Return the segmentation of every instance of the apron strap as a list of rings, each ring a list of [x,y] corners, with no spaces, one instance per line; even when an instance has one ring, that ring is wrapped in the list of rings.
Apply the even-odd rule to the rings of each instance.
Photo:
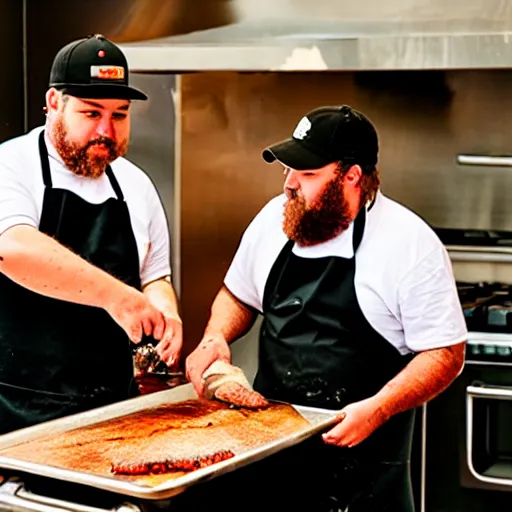
[[[366,216],[366,208],[364,207],[360,209],[360,210],[354,222],[353,234],[352,241],[354,256],[362,240],[364,232]]]
[[[367,211],[369,212],[373,207],[376,201],[377,195],[376,193],[371,202],[366,209],[365,205],[361,208],[354,222],[353,241],[353,248],[354,256],[361,242],[363,237]]]
[[[121,189],[119,184],[112,170],[110,165],[108,165],[106,169],[106,174],[114,191],[116,195],[118,200],[123,201],[124,201],[124,196]]]
[[[44,130],[40,132],[38,144],[39,142],[39,150],[41,165],[42,169],[43,181],[46,187],[52,188],[52,182],[49,161],[47,149],[44,138]]]

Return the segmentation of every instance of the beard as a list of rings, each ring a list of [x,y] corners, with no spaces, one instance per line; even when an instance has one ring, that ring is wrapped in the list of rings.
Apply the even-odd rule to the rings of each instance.
[[[68,137],[68,131],[65,125],[63,117],[59,117],[55,122],[52,132],[54,139],[55,148],[62,159],[67,168],[77,175],[85,177],[96,178],[100,177],[104,173],[107,166],[117,158],[125,154],[127,150],[127,140],[117,142],[107,137],[100,136],[90,140],[83,145],[70,141]],[[87,151],[91,146],[102,144],[108,152],[103,156],[91,154]]]
[[[325,186],[320,196],[309,208],[306,204],[304,198],[297,196],[289,198],[285,205],[283,226],[283,230],[287,236],[301,246],[312,246],[332,239],[348,228],[352,220],[348,203],[345,199],[341,174],[328,182]]]

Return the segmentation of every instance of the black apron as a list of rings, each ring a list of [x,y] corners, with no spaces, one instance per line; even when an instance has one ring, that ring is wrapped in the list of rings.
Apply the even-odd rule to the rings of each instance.
[[[364,233],[366,209],[362,207],[355,221],[352,241],[354,256],[349,259],[338,257],[302,258],[292,253],[293,241],[287,242],[271,269],[265,288],[263,300],[263,320],[260,336],[259,364],[254,387],[266,397],[306,406],[336,409],[374,395],[410,361],[411,356],[403,356],[370,325],[360,308],[355,290],[356,254]],[[290,450],[272,464],[290,476],[289,471],[297,473],[293,488],[302,490],[304,495],[294,506],[296,510],[336,510],[409,512],[413,510],[409,473],[409,468],[414,412],[410,410],[393,417],[358,446],[349,449],[326,445],[318,436]]]
[[[126,399],[137,393],[133,378],[133,363],[130,339],[105,310],[50,298],[28,290],[0,273],[0,434]],[[108,165],[106,173],[117,198],[110,198],[102,204],[91,204],[69,190],[53,188],[49,162],[43,131],[39,138],[39,150],[45,189],[39,230],[50,236],[89,262],[137,289],[141,289],[138,252],[127,205],[115,176]]]

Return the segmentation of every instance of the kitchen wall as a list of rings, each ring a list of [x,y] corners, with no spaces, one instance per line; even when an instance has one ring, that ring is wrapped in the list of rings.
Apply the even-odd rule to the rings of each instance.
[[[0,0],[0,50],[2,54],[2,78],[0,82],[0,96],[2,100],[0,120],[0,142],[23,132],[24,126],[24,63],[23,40],[23,3],[10,0]]]
[[[85,1],[39,0],[20,0],[16,2],[11,0],[11,4],[26,4],[27,53],[28,71],[27,81],[28,93],[28,115],[30,128],[42,121],[43,96],[46,89],[51,62],[58,49],[68,42],[95,33],[101,33],[117,42],[134,41],[184,33],[225,24],[234,20],[230,3],[219,0],[196,0],[192,2],[185,0],[89,0]]]
[[[219,287],[245,227],[257,211],[272,197],[280,193],[283,180],[278,165],[266,165],[260,157],[262,148],[273,142],[290,136],[298,120],[309,110],[320,105],[347,103],[365,112],[374,122],[380,134],[380,166],[383,192],[414,210],[432,225],[440,227],[512,230],[512,169],[504,167],[470,167],[457,164],[456,158],[458,153],[499,155],[512,154],[512,71],[506,70],[478,71],[429,71],[407,72],[251,73],[209,72],[184,75],[181,80],[182,155],[180,160],[182,191],[181,225],[182,289],[188,349],[194,346],[200,338],[212,299]],[[256,334],[254,329],[245,341],[235,345],[235,353],[249,373],[253,372],[256,360],[254,345]],[[501,274],[512,274],[507,266],[501,266]]]
[[[0,126],[0,141],[13,137],[44,123],[43,106],[50,68],[55,54],[66,43],[93,33],[101,33],[119,43],[184,33],[230,23],[235,20],[233,6],[222,0],[120,0],[63,1],[59,0],[0,0],[1,53],[9,71],[9,80],[1,81],[0,90],[8,101],[4,101]],[[156,184],[165,206],[172,237],[172,262],[174,268],[179,269],[179,220],[174,170],[175,142],[175,77],[171,75],[149,75],[137,74],[130,77],[134,84],[150,94],[147,103],[134,103],[131,144],[128,157],[145,169]],[[180,289],[180,274],[178,270],[173,277],[175,286]]]
[[[264,164],[259,157],[262,146],[289,135],[296,122],[307,110],[321,104],[346,102],[366,112],[375,122],[382,138],[381,167],[384,192],[418,212],[435,226],[512,229],[510,200],[511,172],[506,168],[462,167],[455,162],[458,153],[510,154],[510,120],[512,75],[510,70],[461,71],[300,73],[191,73],[176,77],[171,74],[132,74],[134,84],[150,92],[150,102],[135,105],[131,148],[128,156],[146,169],[157,186],[165,204],[172,235],[175,283],[180,290],[185,326],[185,355],[194,347],[201,335],[212,299],[218,289],[245,226],[264,203],[281,190],[282,178],[278,169]],[[51,62],[56,51],[68,41],[98,31],[119,42],[137,40],[188,32],[253,18],[398,19],[402,20],[481,19],[506,25],[512,18],[512,5],[506,1],[395,0],[391,2],[318,0],[312,5],[309,0],[196,0],[192,3],[185,0],[90,0],[83,2],[1,0],[2,52],[12,72],[11,79],[3,82],[4,102],[0,141],[44,122],[42,107]],[[247,343],[239,343],[235,350],[243,362],[255,362]],[[26,54],[22,48],[24,31],[26,27]],[[27,61],[25,82],[23,78],[24,56]],[[23,26],[24,5],[27,22]]]
[[[512,20],[512,5],[506,0],[491,0],[484,2],[480,0],[452,0],[448,3],[444,0],[397,0],[381,2],[373,0],[361,0],[357,2],[350,0],[317,0],[313,3],[309,0],[232,0],[237,18],[242,19],[269,18],[290,18],[319,19],[368,20],[399,19],[404,21],[421,19],[443,21],[449,19],[471,20],[477,17],[482,19],[493,20],[505,23]]]

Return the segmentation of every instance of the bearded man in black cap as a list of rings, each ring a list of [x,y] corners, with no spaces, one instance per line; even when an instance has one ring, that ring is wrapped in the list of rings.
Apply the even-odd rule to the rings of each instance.
[[[148,99],[144,93],[130,86],[127,61],[121,50],[101,34],[69,43],[54,58],[46,99],[46,125],[2,144],[0,152],[0,354],[0,434],[128,398],[136,393],[131,345],[145,341],[154,343],[161,358],[170,366],[177,362],[182,345],[182,325],[171,280],[169,236],[164,210],[154,185],[143,171],[125,159],[130,132],[130,101]]]
[[[251,504],[264,510],[377,512],[411,512],[414,508],[411,490],[409,464],[415,408],[436,396],[452,382],[463,368],[467,330],[447,252],[433,231],[416,214],[381,194],[377,167],[378,137],[374,126],[365,115],[346,105],[314,109],[300,120],[291,137],[264,150],[263,159],[281,164],[284,176],[284,193],[270,201],[251,222],[244,235],[211,310],[211,316],[202,341],[186,361],[187,374],[199,395],[204,392],[203,374],[215,360],[231,361],[229,344],[246,333],[259,313],[262,317],[259,346],[259,364],[253,387],[267,398],[301,405],[339,410],[339,422],[330,431],[234,474],[235,482],[226,479],[234,511],[250,490]]]

